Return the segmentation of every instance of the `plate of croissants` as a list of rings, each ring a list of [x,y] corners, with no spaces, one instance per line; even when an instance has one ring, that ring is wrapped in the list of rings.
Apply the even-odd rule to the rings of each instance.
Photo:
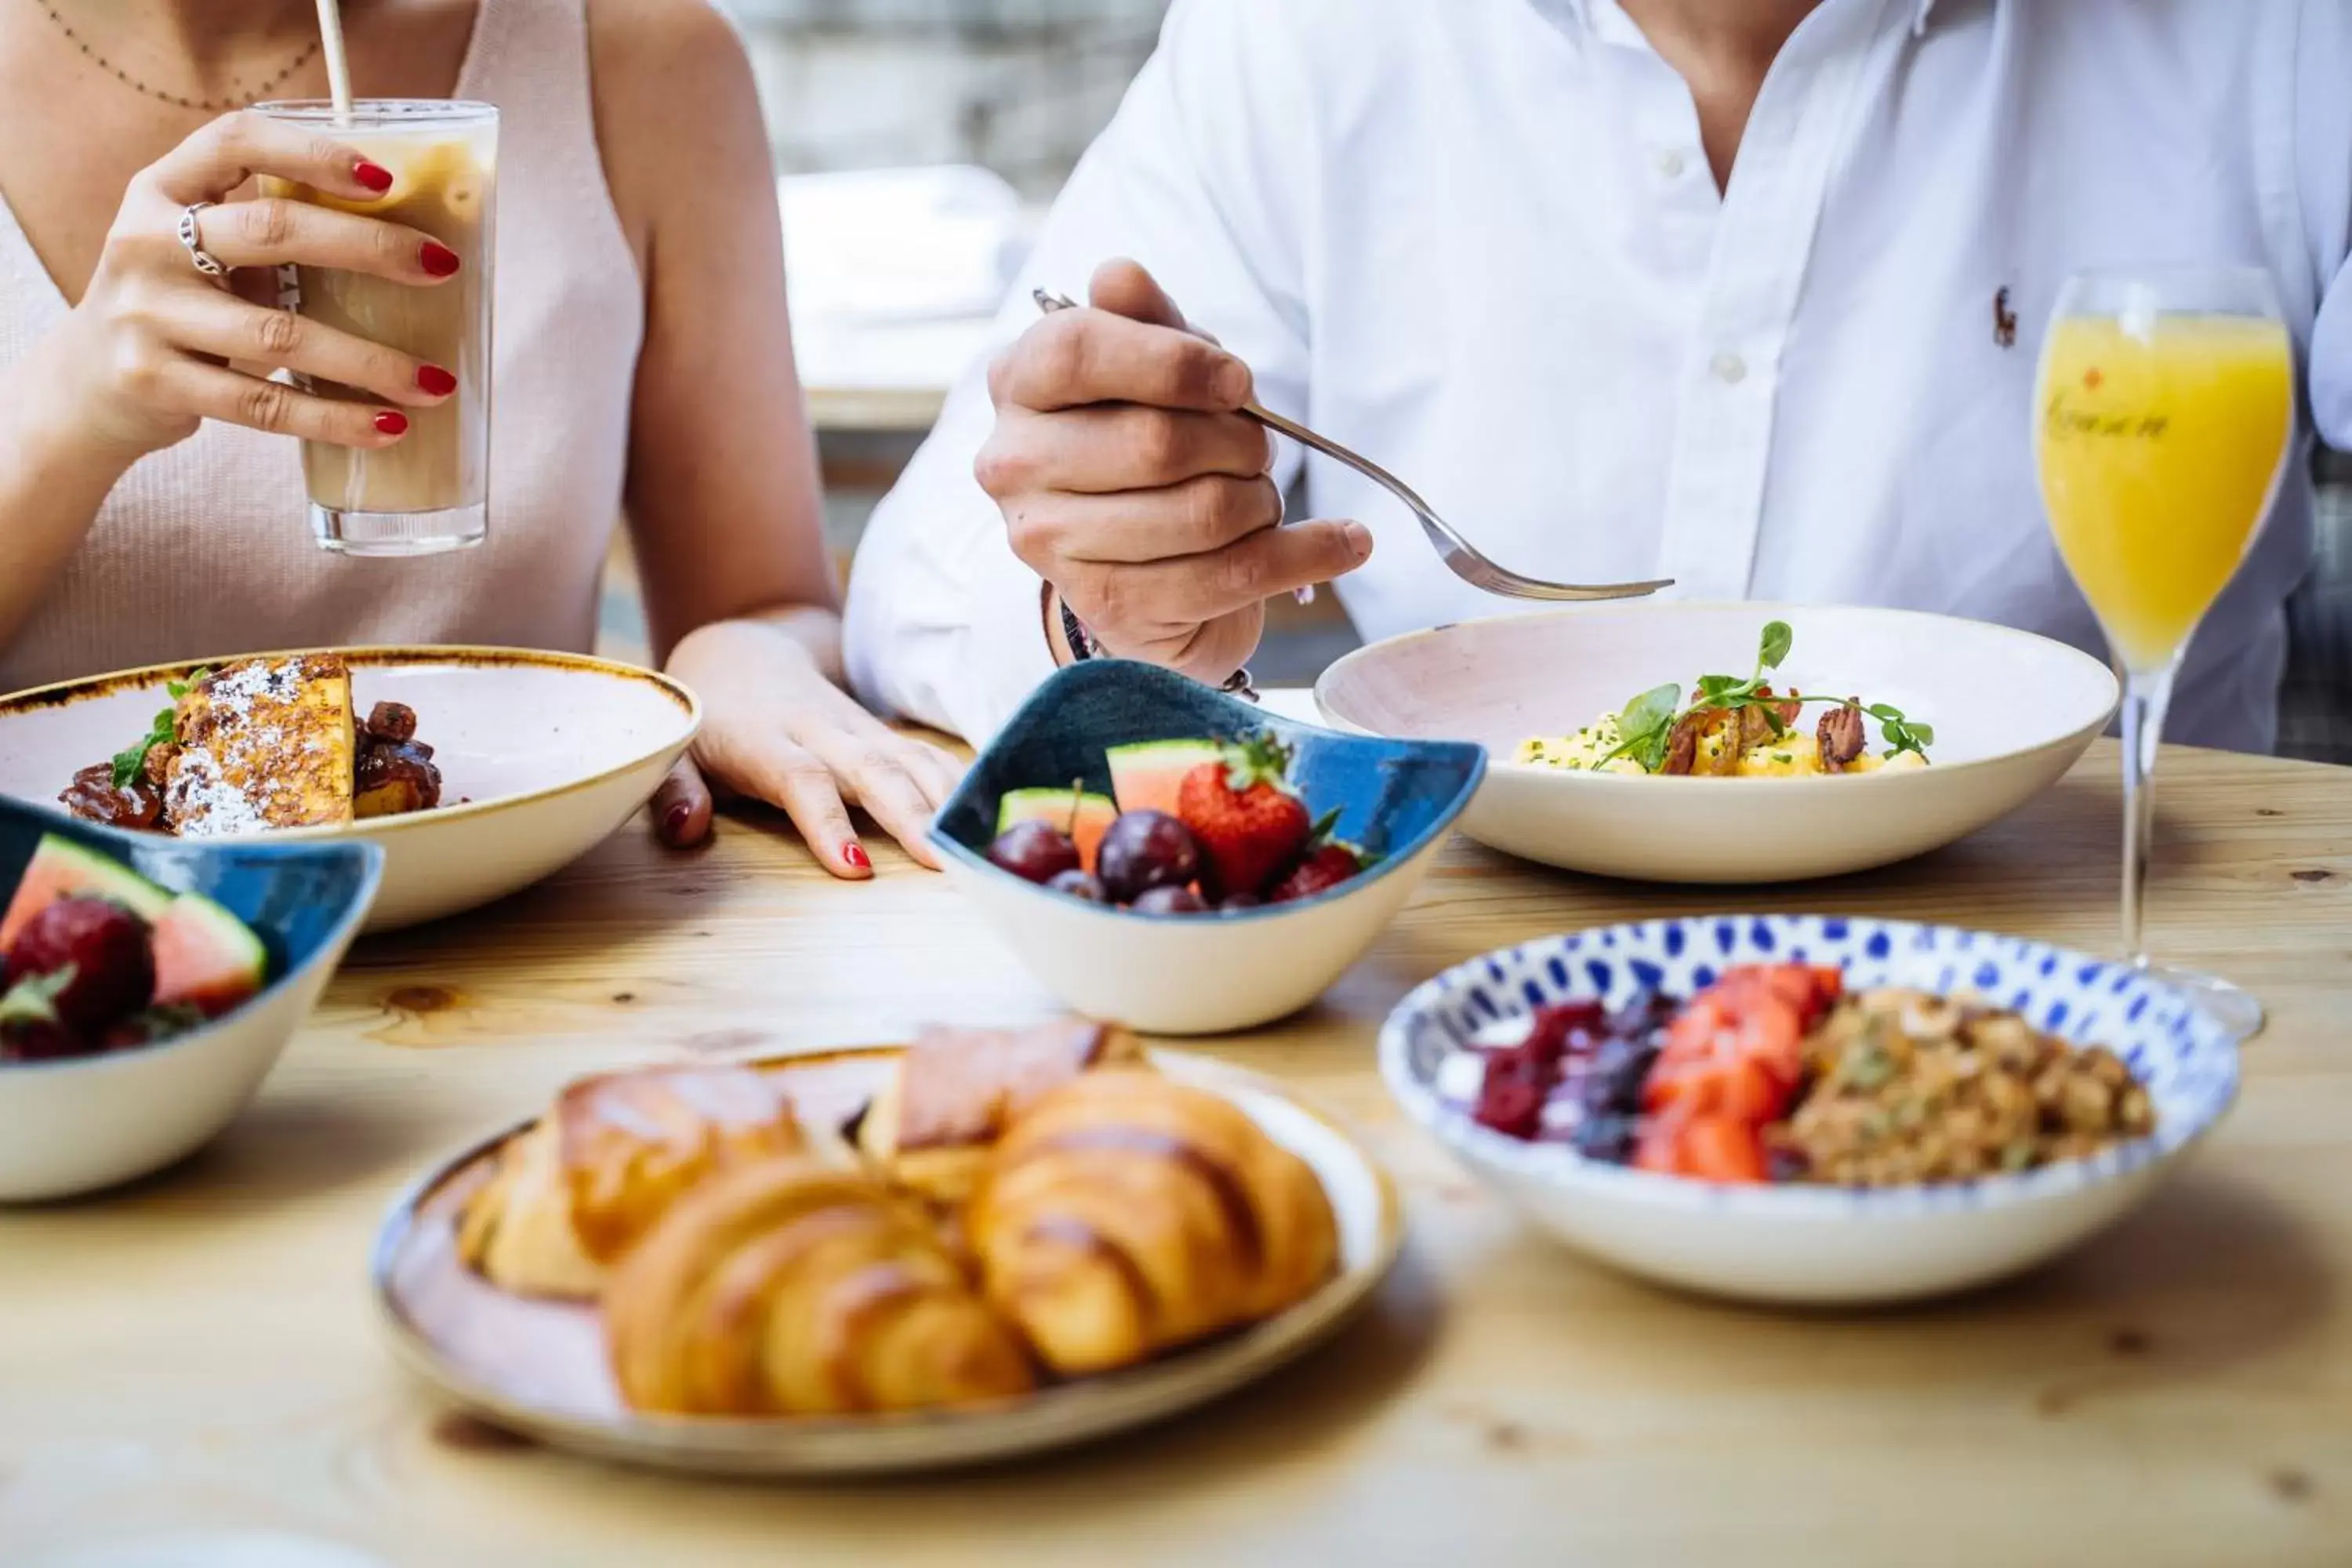
[[[927,1029],[913,1044],[726,1064],[692,1062],[605,1073],[568,1085],[546,1114],[446,1161],[398,1201],[377,1239],[373,1289],[400,1356],[450,1400],[491,1423],[563,1448],[673,1469],[743,1476],[874,1474],[996,1460],[1083,1441],[1188,1409],[1246,1384],[1317,1345],[1365,1300],[1396,1258],[1402,1212],[1390,1179],[1344,1129],[1274,1082],[1203,1057],[1144,1049],[1123,1030],[1062,1020],[1019,1030]]]

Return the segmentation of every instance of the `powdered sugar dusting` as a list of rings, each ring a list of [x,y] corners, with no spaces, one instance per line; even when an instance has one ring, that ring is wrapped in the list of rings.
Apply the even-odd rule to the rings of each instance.
[[[270,826],[252,799],[223,775],[220,763],[207,747],[186,746],[174,762],[165,795],[165,811],[182,837],[226,836],[262,830]]]

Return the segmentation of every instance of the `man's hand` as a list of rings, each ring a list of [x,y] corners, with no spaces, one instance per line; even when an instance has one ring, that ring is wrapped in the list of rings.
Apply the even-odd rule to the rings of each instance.
[[[1131,261],[1110,261],[1096,272],[1088,308],[1043,318],[993,363],[989,379],[998,423],[974,465],[978,480],[1003,510],[1014,553],[1046,579],[1108,653],[1160,663],[1214,684],[1242,666],[1258,646],[1266,598],[1349,573],[1370,557],[1370,534],[1359,522],[1313,521],[1281,528],[1282,499],[1271,478],[1272,439],[1263,426],[1236,412],[1255,395],[1248,366],[1193,331],[1148,273]]]

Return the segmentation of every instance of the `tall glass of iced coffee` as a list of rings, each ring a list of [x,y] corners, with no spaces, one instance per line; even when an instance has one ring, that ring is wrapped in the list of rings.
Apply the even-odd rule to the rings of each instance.
[[[487,536],[492,397],[492,309],[498,110],[488,104],[445,100],[360,100],[343,123],[326,100],[263,104],[262,112],[318,129],[394,174],[394,184],[379,199],[353,201],[274,178],[264,180],[264,194],[331,206],[409,226],[442,242],[463,260],[458,274],[438,286],[415,287],[364,274],[305,267],[296,269],[294,307],[302,316],[454,371],[458,390],[438,406],[408,410],[411,429],[395,444],[373,451],[309,441],[301,447],[313,531],[322,548],[355,555],[400,556],[432,553],[475,545]],[[362,392],[306,378],[305,388],[322,395],[366,399]]]

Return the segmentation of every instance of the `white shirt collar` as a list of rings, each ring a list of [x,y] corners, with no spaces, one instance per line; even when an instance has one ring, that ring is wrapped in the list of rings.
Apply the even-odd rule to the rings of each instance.
[[[1536,0],[1547,9],[1563,10],[1578,23],[1589,30],[1593,26],[1592,10],[1596,0]],[[1912,30],[1915,36],[1924,36],[1937,0],[1908,0],[1913,11]]]

